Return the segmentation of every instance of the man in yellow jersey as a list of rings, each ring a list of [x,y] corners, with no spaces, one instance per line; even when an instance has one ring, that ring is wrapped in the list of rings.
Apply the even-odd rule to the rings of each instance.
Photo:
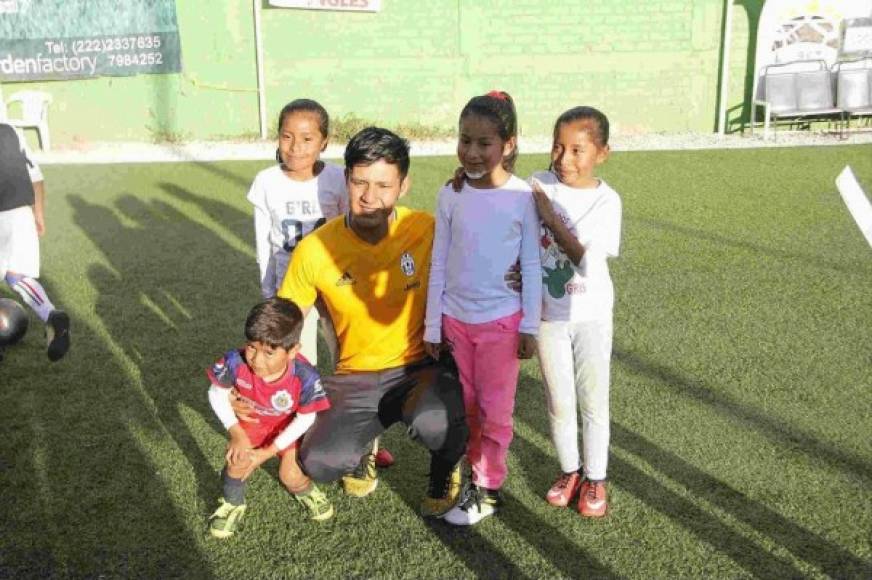
[[[344,476],[345,491],[362,497],[375,489],[377,481],[370,442],[392,424],[403,421],[412,437],[430,450],[430,481],[420,509],[425,516],[441,517],[457,503],[460,495],[460,464],[468,435],[459,380],[450,360],[437,362],[426,356],[423,345],[424,318],[434,224],[432,215],[394,205],[409,190],[409,143],[388,130],[371,127],[358,132],[348,144],[344,154],[351,211],[343,218],[335,218],[299,242],[278,295],[293,300],[306,312],[320,296],[333,320],[339,345],[336,374],[322,380],[332,407],[319,415],[303,441],[299,455],[305,471],[316,481],[332,481]]]

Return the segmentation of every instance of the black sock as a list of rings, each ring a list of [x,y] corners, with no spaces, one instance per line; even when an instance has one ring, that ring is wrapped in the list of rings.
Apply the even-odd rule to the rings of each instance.
[[[241,479],[233,478],[228,475],[226,466],[222,472],[223,495],[225,501],[233,505],[243,505],[245,501],[244,497],[246,482]]]

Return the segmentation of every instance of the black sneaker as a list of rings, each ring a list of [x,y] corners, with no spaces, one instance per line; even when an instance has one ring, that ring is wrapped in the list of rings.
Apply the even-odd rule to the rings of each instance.
[[[460,504],[444,515],[444,519],[451,524],[461,526],[473,525],[494,514],[503,503],[502,496],[499,490],[492,490],[471,484]]]
[[[47,356],[53,362],[60,360],[66,354],[70,347],[70,332],[69,334],[70,321],[69,317],[63,310],[53,310],[49,315],[46,324]]]

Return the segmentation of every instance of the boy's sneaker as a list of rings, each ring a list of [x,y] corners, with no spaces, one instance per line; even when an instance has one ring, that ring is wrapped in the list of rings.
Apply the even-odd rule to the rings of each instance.
[[[238,505],[233,505],[220,498],[218,508],[210,517],[210,532],[213,537],[224,539],[233,536],[240,528],[241,524],[246,508],[246,504]]]
[[[423,516],[440,518],[450,511],[457,505],[461,495],[462,484],[461,461],[447,473],[431,473],[429,481],[427,495],[422,499],[420,511]]]
[[[294,494],[295,499],[307,509],[312,520],[321,521],[331,518],[334,513],[334,509],[331,503],[324,493],[313,483],[308,493]]]
[[[571,473],[562,473],[546,494],[546,499],[551,506],[558,507],[566,507],[572,500],[578,491],[581,481],[581,476],[576,472]]]
[[[445,514],[444,519],[449,523],[460,526],[473,525],[494,514],[503,503],[501,493],[497,490],[492,490],[474,485],[471,485],[460,504]]]
[[[593,481],[585,478],[581,485],[581,489],[578,504],[578,510],[581,515],[585,517],[601,517],[605,516],[608,508],[607,501],[607,493],[605,480]]]
[[[346,494],[355,497],[364,497],[370,494],[376,489],[378,482],[374,454],[368,453],[361,458],[360,463],[353,473],[342,478],[342,486]]]
[[[45,330],[47,343],[47,356],[53,362],[57,361],[63,357],[69,349],[70,345],[70,332],[69,334],[70,321],[69,317],[63,310],[53,310],[48,317]]]

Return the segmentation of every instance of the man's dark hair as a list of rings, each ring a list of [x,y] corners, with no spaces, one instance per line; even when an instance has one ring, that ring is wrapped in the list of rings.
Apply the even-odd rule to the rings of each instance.
[[[248,341],[257,341],[274,347],[281,347],[288,350],[299,343],[303,322],[303,317],[300,309],[294,302],[281,298],[275,297],[264,301],[254,306],[249,313],[245,325],[245,335]]]
[[[348,143],[345,150],[344,157],[346,172],[350,172],[355,165],[370,165],[378,161],[383,160],[398,167],[401,179],[407,176],[410,164],[409,142],[387,129],[375,127],[367,127],[358,132]]]

